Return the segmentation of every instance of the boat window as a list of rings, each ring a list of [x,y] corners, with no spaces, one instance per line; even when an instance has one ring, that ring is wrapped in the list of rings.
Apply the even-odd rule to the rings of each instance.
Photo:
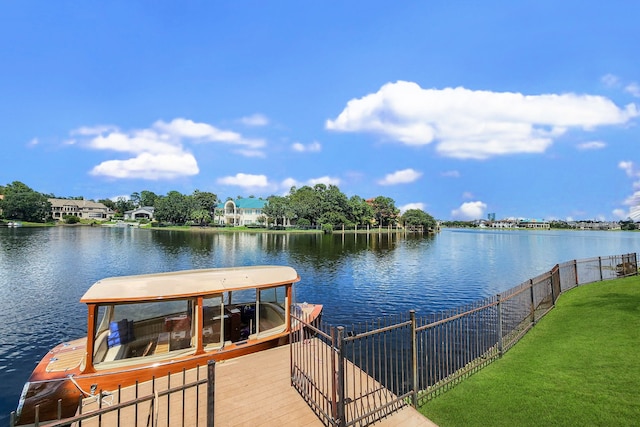
[[[260,290],[258,299],[257,328],[258,337],[262,334],[266,334],[278,332],[284,329],[286,321],[286,285],[277,287]]]
[[[222,294],[217,296],[209,297],[203,299],[203,322],[202,341],[206,349],[216,348],[221,346],[223,341],[221,339],[224,335],[223,327],[224,325],[222,312],[224,312],[223,298]]]
[[[103,316],[97,327],[94,348],[94,366],[104,362],[153,356],[167,354],[171,352],[193,348],[192,337],[194,301],[190,300],[178,300],[104,306],[99,307],[98,313]]]

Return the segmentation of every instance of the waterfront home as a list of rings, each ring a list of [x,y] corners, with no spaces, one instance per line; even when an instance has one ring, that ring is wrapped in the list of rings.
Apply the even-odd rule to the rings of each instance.
[[[239,198],[235,200],[229,200],[216,206],[216,211],[214,221],[215,224],[219,225],[242,226],[264,224],[266,219],[263,213],[264,207],[268,204],[267,200],[252,198]]]
[[[155,208],[148,206],[142,206],[144,207],[139,207],[133,210],[126,211],[124,214],[124,220],[138,220],[143,219],[154,220],[154,214]]]
[[[54,220],[62,220],[64,216],[70,215],[85,219],[91,219],[100,221],[104,221],[108,220],[112,217],[114,212],[104,204],[88,200],[61,199],[49,198],[48,200],[51,204],[51,215]]]

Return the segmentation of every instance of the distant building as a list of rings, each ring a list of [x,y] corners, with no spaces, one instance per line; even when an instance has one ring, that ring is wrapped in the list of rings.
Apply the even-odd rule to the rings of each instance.
[[[514,219],[502,219],[504,220],[494,221],[491,223],[491,227],[496,228],[517,228],[518,220]]]
[[[84,219],[92,219],[100,221],[105,221],[109,219],[113,216],[113,211],[102,203],[85,200],[57,199],[51,198],[47,200],[51,203],[51,214],[53,219],[60,221],[66,215],[75,216]]]
[[[124,220],[138,220],[143,219],[154,220],[154,215],[155,207],[146,206],[144,207],[140,207],[136,209],[127,211],[124,214]]]
[[[550,224],[549,222],[545,220],[533,219],[521,219],[518,223],[518,228],[541,229],[550,229]]]
[[[214,223],[220,225],[242,226],[251,225],[256,225],[260,223],[259,218],[264,217],[263,211],[264,207],[268,204],[267,200],[252,198],[239,198],[235,200],[228,200],[225,202],[217,205],[214,219]]]
[[[621,228],[620,223],[616,222],[596,221],[578,221],[574,222],[570,222],[569,225],[574,228],[582,230],[620,230]]]
[[[550,229],[550,223],[545,220],[536,219],[514,218],[509,218],[500,220],[491,223],[491,227],[496,228],[516,228],[539,229]]]

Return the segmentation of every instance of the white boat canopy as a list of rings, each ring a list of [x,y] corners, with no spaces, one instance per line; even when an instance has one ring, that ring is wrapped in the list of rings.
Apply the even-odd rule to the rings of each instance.
[[[300,278],[293,268],[286,266],[250,266],[244,267],[202,269],[107,278],[98,281],[89,288],[79,301],[85,303],[116,303],[150,301],[191,297],[201,295],[207,295],[236,290],[268,287],[298,282]]]

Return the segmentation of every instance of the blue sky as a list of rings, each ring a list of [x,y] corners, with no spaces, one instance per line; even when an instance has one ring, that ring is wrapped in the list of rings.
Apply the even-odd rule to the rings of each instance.
[[[640,204],[639,124],[640,118],[639,3],[635,1],[434,1],[398,2],[364,1],[180,2],[158,1],[0,1],[0,185],[20,181],[41,192],[94,199],[113,198],[148,189],[162,196],[173,189],[188,195],[197,189],[225,197],[284,195],[294,185],[335,184],[347,195],[392,197],[400,209],[421,208],[439,219],[478,219],[495,212],[496,217],[616,220],[638,214],[633,208]]]

